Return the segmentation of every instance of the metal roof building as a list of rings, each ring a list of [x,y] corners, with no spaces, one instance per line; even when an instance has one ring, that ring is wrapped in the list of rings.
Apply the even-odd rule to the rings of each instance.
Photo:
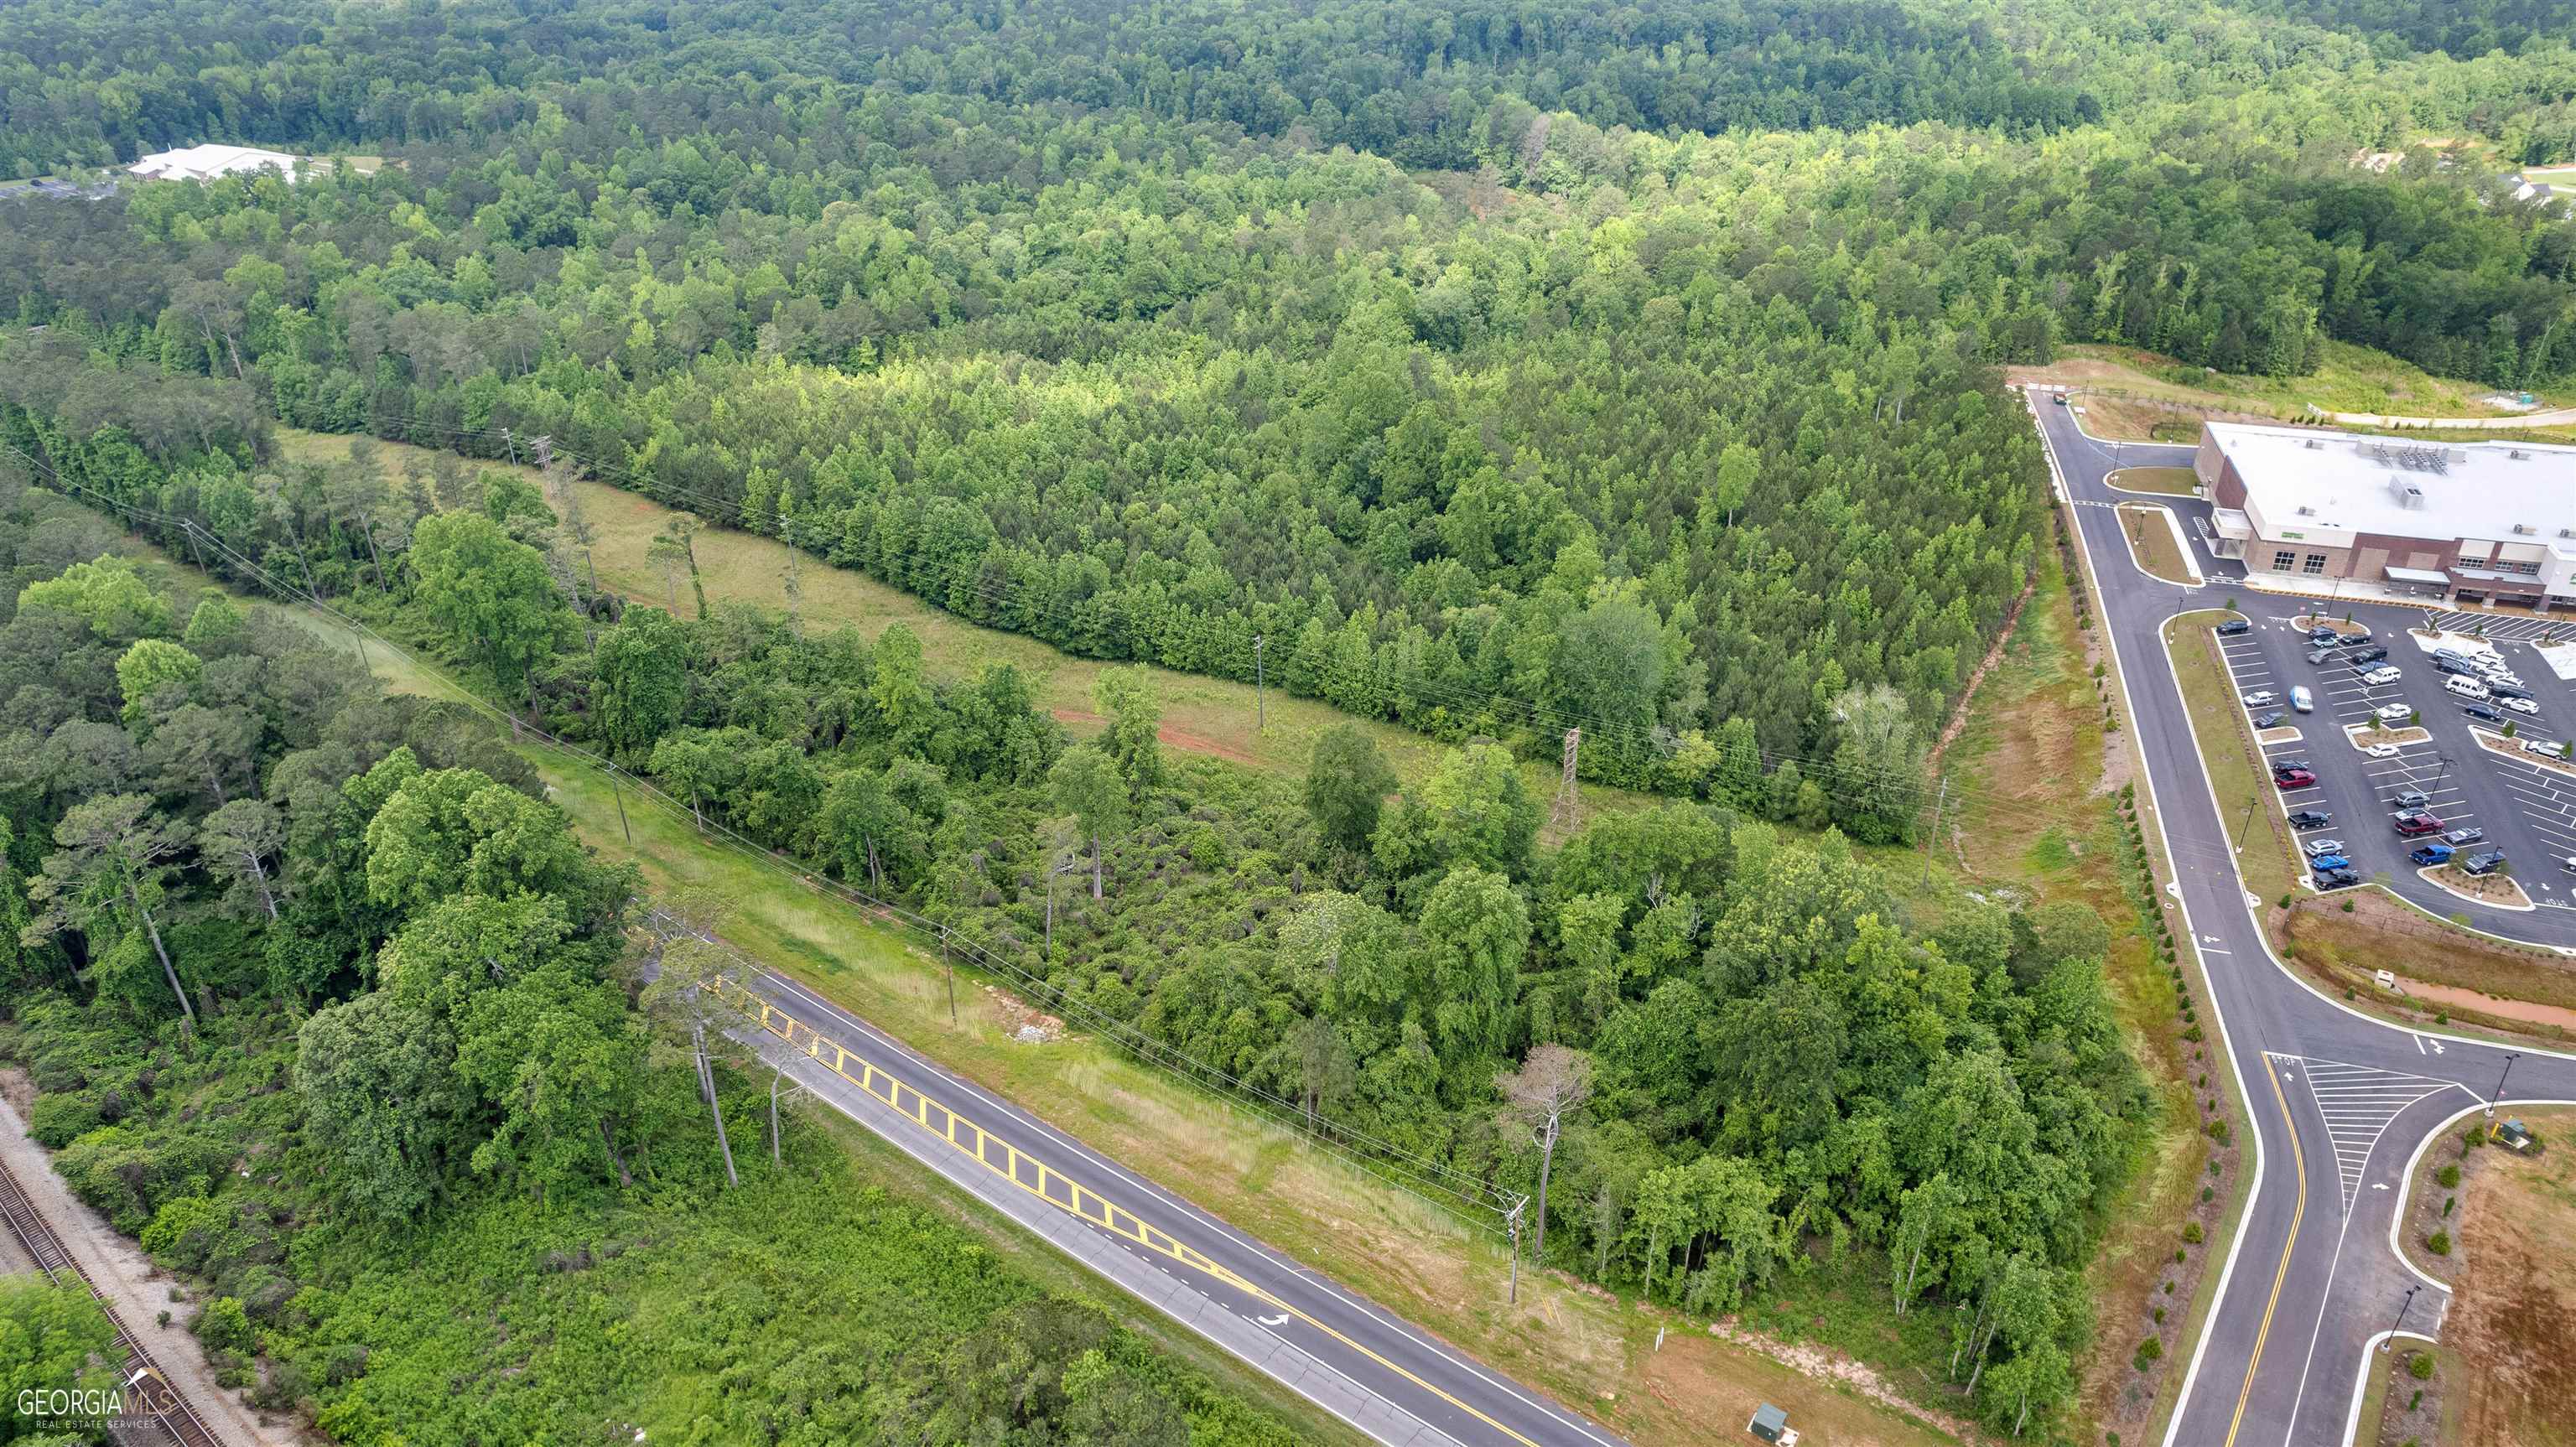
[[[2433,442],[2297,428],[2206,422],[2193,471],[2214,506],[2215,551],[2245,561],[2249,570],[2323,581],[2351,579],[2449,600],[2466,598],[2547,608],[2576,604],[2576,447],[2496,442]]]

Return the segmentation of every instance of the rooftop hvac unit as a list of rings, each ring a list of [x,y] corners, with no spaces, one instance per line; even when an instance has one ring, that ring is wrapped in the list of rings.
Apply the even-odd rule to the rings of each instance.
[[[2510,459],[2518,461],[2529,460],[2530,453],[2522,449],[2510,449],[2508,455]]]
[[[2428,499],[2420,484],[2396,474],[2391,474],[2389,478],[2390,491],[2396,504],[2403,508],[2420,510],[2428,506]]]
[[[2515,524],[2512,531],[2517,535],[2536,535],[2537,529],[2531,525],[2523,524]]]
[[[2296,508],[2296,515],[2303,517],[2311,517],[2316,515],[2316,510],[2313,506],[2302,505]]]
[[[2303,445],[2307,450],[2323,450],[2324,444],[2321,439],[2306,439]]]

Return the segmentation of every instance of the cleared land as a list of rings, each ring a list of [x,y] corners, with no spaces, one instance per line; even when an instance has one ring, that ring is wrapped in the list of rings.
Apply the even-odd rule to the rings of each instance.
[[[1028,679],[1036,702],[1081,735],[1096,732],[1102,723],[1092,709],[1092,690],[1103,670],[1127,665],[1071,657],[1040,641],[965,621],[865,575],[809,556],[796,560],[804,617],[823,625],[850,625],[871,638],[899,622],[921,637],[928,666],[940,678],[965,678],[997,663],[1010,663]],[[1394,724],[1354,718],[1323,702],[1245,684],[1155,668],[1149,670],[1164,707],[1165,744],[1288,777],[1302,774],[1316,736],[1336,724],[1353,723],[1367,731],[1405,781],[1426,778],[1448,746]],[[690,606],[688,580],[671,581],[647,553],[655,537],[667,531],[676,512],[648,498],[594,480],[576,483],[582,513],[597,533],[590,555],[602,585],[641,603]],[[781,542],[737,530],[712,528],[697,534],[694,544],[709,601],[746,601],[784,610],[791,552]],[[338,462],[348,459],[352,437],[279,428],[285,456],[295,461]],[[378,442],[379,463],[391,478],[446,454],[398,443]],[[1587,783],[1583,795],[1586,807],[1633,808],[1653,802],[1646,796]],[[1540,798],[1552,797],[1558,785],[1554,769],[1528,761],[1524,776]],[[475,469],[513,471],[536,483],[537,469],[471,460]]]
[[[2442,1355],[2448,1365],[2441,1440],[2487,1447],[2560,1447],[2576,1440],[2576,1109],[2517,1112],[2543,1140],[2537,1155],[2520,1155],[2493,1145],[2468,1153],[2456,1231],[2462,1263],[2454,1302],[2444,1327]]]
[[[2137,1175],[2100,1224],[2101,1241],[2087,1272],[2098,1320],[2094,1349],[2080,1366],[2082,1411],[2095,1428],[2119,1431],[2122,1441],[2142,1441],[2181,1376],[2168,1365],[2142,1375],[2131,1366],[2130,1352],[2146,1331],[2168,1331],[2166,1363],[2187,1360],[2193,1337],[2153,1323],[2152,1310],[2163,1305],[2171,1322],[2200,1322],[2194,1304],[2210,1254],[2223,1251],[2226,1225],[2213,1231],[2210,1249],[2179,1268],[2172,1260],[2174,1223],[2193,1216],[2203,1184],[2220,1186],[2221,1222],[2232,1222],[2232,1179],[2213,1181],[2207,1169],[2211,1153],[2185,1072],[2193,1068],[2180,1035],[2177,996],[2150,941],[2137,893],[2145,872],[2123,859],[2127,844],[2113,799],[2132,773],[2124,738],[2102,726],[2106,698],[2114,694],[2098,632],[2079,628],[2060,559],[2046,555],[2038,585],[1951,754],[1957,825],[1943,840],[1942,863],[1959,871],[1959,884],[2003,896],[2038,894],[2083,905],[2112,931],[2106,975],[2128,1047],[2158,1089],[2161,1109],[2142,1148]]]
[[[2284,928],[2297,962],[2330,983],[2354,990],[2356,1001],[2411,1024],[2422,1024],[2436,1011],[2449,1012],[2454,1022],[2517,1030],[2552,1042],[2576,1037],[2576,1033],[2548,1021],[2524,1021],[2456,999],[2399,1001],[2372,985],[2372,971],[2392,967],[2406,980],[2564,1011],[2576,1011],[2576,962],[2543,948],[2517,945],[2454,928],[2376,890],[2352,890],[2335,897],[2304,898],[2288,915]]]
[[[2498,390],[2485,384],[2436,377],[2386,354],[2345,343],[2328,341],[2316,372],[2289,378],[2217,373],[2134,348],[2093,345],[2067,345],[2050,365],[2008,368],[2012,379],[2116,390],[2126,396],[2084,396],[2087,427],[2099,435],[2149,441],[2154,424],[2185,419],[2192,428],[2202,412],[2245,420],[2295,420],[2307,417],[2311,406],[2328,411],[2435,417],[2500,417],[2514,414],[2479,402]],[[2562,391],[2539,395],[2542,408],[2576,403],[2576,394]]]

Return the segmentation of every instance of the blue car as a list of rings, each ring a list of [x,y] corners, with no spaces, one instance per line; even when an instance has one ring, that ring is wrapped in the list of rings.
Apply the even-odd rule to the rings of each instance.
[[[2351,868],[2351,862],[2347,857],[2340,855],[2327,855],[2310,860],[2312,872],[2321,873],[2330,871]]]
[[[2454,855],[2454,848],[2446,843],[2435,842],[2416,847],[2408,856],[2411,863],[2421,866],[2432,866],[2448,863]]]

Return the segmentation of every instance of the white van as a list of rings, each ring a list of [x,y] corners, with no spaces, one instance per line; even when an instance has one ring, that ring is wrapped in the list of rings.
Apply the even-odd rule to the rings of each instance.
[[[2481,700],[2488,699],[2491,695],[2489,688],[2476,680],[2455,676],[2446,680],[2444,686],[2447,691],[2463,697]]]
[[[2292,687],[2291,698],[2292,707],[2299,713],[2308,713],[2313,711],[2313,698],[2309,689],[2304,685]]]

